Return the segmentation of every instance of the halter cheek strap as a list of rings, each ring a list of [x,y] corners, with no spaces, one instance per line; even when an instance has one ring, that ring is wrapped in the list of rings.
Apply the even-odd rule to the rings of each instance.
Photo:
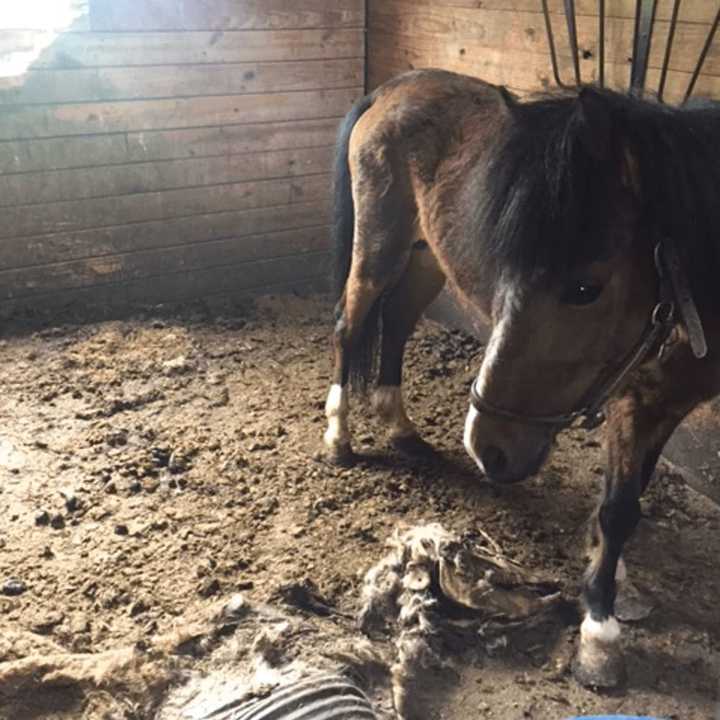
[[[670,238],[666,238],[663,244],[663,264],[667,269],[670,276],[673,294],[680,312],[681,320],[687,331],[691,348],[695,357],[701,359],[706,356],[708,350],[703,326],[691,293],[689,283],[682,267],[676,247]]]
[[[642,364],[652,350],[659,345],[658,358],[663,356],[669,338],[676,323],[676,301],[680,311],[680,318],[687,330],[694,355],[698,358],[704,357],[708,351],[703,328],[675,247],[669,239],[655,246],[654,258],[659,284],[658,300],[652,311],[649,324],[638,342],[609,376],[601,376],[586,395],[584,401],[579,408],[566,414],[533,416],[520,414],[494,405],[481,396],[475,379],[470,389],[470,402],[477,412],[519,423],[549,427],[558,430],[571,425],[579,418],[586,418],[582,427],[591,428],[603,423],[604,418],[601,409],[610,396],[623,384],[629,374]]]

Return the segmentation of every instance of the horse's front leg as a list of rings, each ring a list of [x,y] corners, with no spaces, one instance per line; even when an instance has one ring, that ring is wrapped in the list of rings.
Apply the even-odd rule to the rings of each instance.
[[[701,366],[681,348],[661,367],[658,363],[637,373],[635,380],[623,395],[608,404],[607,442],[608,463],[603,500],[594,518],[592,558],[586,576],[583,595],[587,613],[581,627],[580,647],[573,667],[575,676],[582,684],[603,687],[615,686],[624,679],[624,664],[620,647],[621,629],[615,614],[615,603],[618,581],[624,577],[625,569],[621,557],[625,543],[633,534],[641,518],[640,498],[650,480],[663,447],[677,425],[694,406],[710,394]],[[677,377],[695,377],[693,384],[677,382]]]

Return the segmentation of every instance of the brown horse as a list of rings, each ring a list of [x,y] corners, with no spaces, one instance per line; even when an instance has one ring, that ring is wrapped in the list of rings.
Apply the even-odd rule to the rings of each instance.
[[[538,472],[556,433],[582,415],[593,419],[606,406],[608,459],[605,492],[593,523],[593,552],[584,587],[585,614],[575,676],[588,685],[612,685],[619,682],[623,666],[618,644],[620,627],[615,617],[616,587],[626,575],[620,554],[640,519],[640,499],[666,441],[681,419],[696,405],[720,392],[720,364],[715,350],[720,342],[720,201],[720,107],[710,104],[679,110],[591,88],[563,95],[520,103],[505,90],[466,76],[430,70],[409,73],[389,82],[356,105],[342,124],[338,141],[335,196],[335,225],[341,293],[334,336],[335,371],[326,406],[328,426],[324,439],[330,458],[343,463],[352,457],[348,415],[348,384],[366,386],[372,374],[374,337],[379,334],[379,364],[373,403],[397,447],[410,451],[427,450],[403,407],[400,389],[404,346],[419,317],[447,281],[467,308],[493,329],[473,391],[463,437],[466,449],[489,480],[506,484]]]

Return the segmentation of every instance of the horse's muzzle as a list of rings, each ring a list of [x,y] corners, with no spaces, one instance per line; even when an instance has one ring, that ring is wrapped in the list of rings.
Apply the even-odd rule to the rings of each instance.
[[[548,456],[550,444],[541,448],[540,452],[528,463],[519,467],[510,461],[504,450],[492,445],[479,451],[478,466],[489,481],[498,484],[512,484],[521,482],[537,474],[540,470]]]
[[[479,413],[475,407],[471,404],[466,419],[463,440],[466,450],[483,474],[489,481],[500,484],[508,484],[522,481],[538,472],[548,456],[554,434],[552,427],[527,426]]]

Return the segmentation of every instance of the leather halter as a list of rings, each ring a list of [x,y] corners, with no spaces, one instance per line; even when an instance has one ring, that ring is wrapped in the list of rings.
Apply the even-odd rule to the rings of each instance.
[[[659,343],[658,358],[662,358],[676,321],[676,303],[680,311],[680,320],[687,330],[692,350],[696,358],[703,358],[708,353],[703,328],[676,250],[671,240],[667,239],[655,247],[654,258],[659,284],[658,300],[651,313],[650,322],[638,342],[623,359],[612,373],[606,377],[600,376],[586,395],[580,407],[566,414],[550,415],[524,415],[494,405],[481,396],[477,387],[477,379],[473,382],[470,392],[470,404],[479,413],[518,423],[551,427],[557,431],[572,425],[578,418],[585,418],[582,427],[591,428],[603,423],[604,418],[601,409],[610,396],[620,387],[630,373],[645,361],[650,353]]]

